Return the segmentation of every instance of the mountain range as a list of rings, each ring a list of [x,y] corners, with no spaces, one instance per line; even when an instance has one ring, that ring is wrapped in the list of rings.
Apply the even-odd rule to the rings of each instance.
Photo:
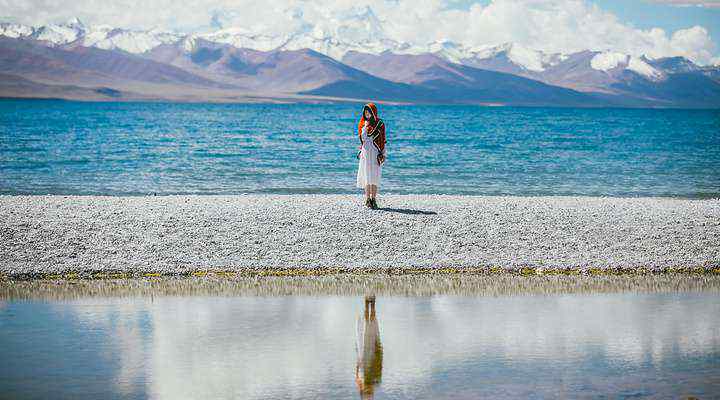
[[[388,38],[371,10],[367,7],[361,15],[347,19],[345,29],[332,32],[309,29],[290,35],[277,36],[258,34],[239,28],[222,29],[204,34],[181,34],[156,30],[139,31],[101,26],[87,26],[77,19],[65,23],[33,27],[10,23],[0,23],[0,97],[58,98],[88,100],[169,100],[173,101],[268,102],[382,101],[389,102],[539,106],[620,107],[667,107],[720,108],[720,66],[700,66],[683,57],[652,58],[610,51],[582,51],[570,54],[549,54],[513,43],[490,46],[471,47],[447,41],[422,44],[401,43]]]

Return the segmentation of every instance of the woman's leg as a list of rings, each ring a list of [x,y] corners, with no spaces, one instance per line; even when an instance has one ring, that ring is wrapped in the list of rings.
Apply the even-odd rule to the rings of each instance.
[[[365,199],[366,201],[372,197],[372,192],[371,185],[366,185],[365,188]]]
[[[366,295],[365,298],[365,319],[367,320],[370,318],[375,318],[375,296],[373,295]]]
[[[378,186],[376,185],[371,185],[371,198],[374,199],[376,198],[378,190]]]

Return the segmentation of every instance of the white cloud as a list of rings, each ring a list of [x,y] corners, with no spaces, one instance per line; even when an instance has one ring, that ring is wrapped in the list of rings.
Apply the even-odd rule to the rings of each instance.
[[[714,44],[708,32],[705,28],[698,26],[677,31],[671,36],[668,53],[678,53],[684,55],[693,60],[702,60],[703,63],[709,63],[712,61]]]
[[[720,8],[720,0],[649,0],[650,2],[655,3],[668,4],[668,5],[684,7],[692,6],[712,8]]]
[[[585,0],[494,0],[486,6],[475,4],[464,10],[448,8],[444,0],[339,0],[331,2],[315,0],[274,0],[259,8],[254,0],[198,0],[191,2],[179,2],[175,0],[117,0],[110,2],[98,2],[94,0],[78,0],[71,2],[56,0],[0,0],[1,12],[19,22],[34,25],[63,21],[77,16],[87,23],[142,29],[155,27],[183,31],[218,29],[218,25],[239,28],[261,34],[290,34],[300,31],[315,31],[318,35],[327,34],[370,39],[379,35],[400,41],[423,44],[427,42],[446,39],[473,46],[492,45],[509,41],[547,52],[572,52],[586,49],[618,51],[638,56],[644,54],[654,57],[681,55],[701,64],[708,64],[717,59],[716,47],[706,28],[696,26],[669,33],[659,28],[642,30],[621,22],[617,16]],[[380,20],[352,20],[351,16],[364,12],[366,5],[371,8]],[[684,3],[717,3],[685,0]]]

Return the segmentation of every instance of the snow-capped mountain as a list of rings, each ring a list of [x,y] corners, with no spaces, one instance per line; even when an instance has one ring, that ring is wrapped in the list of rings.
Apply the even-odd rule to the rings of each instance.
[[[501,45],[472,47],[446,40],[423,43],[410,43],[394,41],[385,33],[381,22],[368,6],[361,13],[338,16],[343,22],[329,21],[323,25],[305,25],[291,34],[272,35],[254,32],[241,27],[227,28],[212,32],[189,34],[187,35],[157,30],[140,31],[115,28],[106,25],[88,26],[76,18],[63,24],[53,24],[37,27],[31,27],[8,23],[0,24],[0,35],[17,38],[28,37],[45,41],[52,45],[62,45],[78,41],[82,45],[108,49],[118,49],[137,54],[146,52],[160,45],[196,38],[200,38],[211,42],[229,44],[238,48],[247,48],[261,51],[310,49],[339,60],[349,51],[378,54],[388,51],[399,54],[418,54],[429,53],[436,54],[452,62],[470,64],[505,56],[509,62],[527,71],[541,71],[563,60],[565,56],[561,54],[548,54],[514,43],[505,43]]]
[[[183,39],[185,35],[157,30],[138,31],[116,28],[106,25],[86,26],[78,17],[62,24],[51,24],[38,27],[32,27],[16,24],[5,23],[0,25],[0,35],[15,38],[27,38],[42,41],[51,46],[60,46],[70,44],[77,44],[89,47],[94,47],[109,50],[117,49],[136,54],[144,53],[162,44],[173,43]]]
[[[211,32],[183,34],[155,29],[147,30],[131,30],[102,25],[87,25],[75,18],[65,23],[33,27],[9,23],[0,23],[0,35],[15,38],[30,38],[46,42],[52,46],[60,46],[72,43],[109,50],[120,50],[135,54],[145,53],[161,45],[184,41],[187,50],[191,52],[193,41],[197,39],[260,51],[311,49],[340,61],[349,51],[379,55],[387,51],[398,54],[435,54],[449,61],[474,67],[521,75],[536,78],[545,71],[568,59],[568,55],[559,53],[547,53],[515,43],[505,43],[497,45],[470,46],[446,40],[423,43],[410,43],[394,41],[386,34],[382,22],[368,6],[351,13],[336,16],[323,24],[301,24],[300,28],[290,34],[269,34],[253,32],[241,27],[226,28]],[[605,51],[596,55],[591,64],[598,71],[608,71],[620,68],[634,71],[650,79],[662,79],[662,73],[649,64],[647,59],[641,56]]]
[[[347,52],[379,54],[389,51],[398,54],[435,54],[449,61],[476,67],[485,67],[487,59],[492,63],[501,58],[505,58],[505,66],[490,69],[511,73],[543,71],[546,67],[562,60],[564,56],[559,54],[546,54],[517,44],[507,43],[496,46],[470,47],[450,41],[435,41],[427,43],[410,43],[394,41],[385,33],[381,22],[368,6],[360,12],[336,17],[343,22],[329,21],[323,25],[305,25],[291,34],[271,35],[253,32],[241,27],[226,28],[211,32],[190,34],[186,35],[158,30],[139,31],[116,28],[107,25],[87,26],[77,18],[62,24],[54,24],[38,27],[31,27],[15,24],[0,24],[0,35],[16,38],[30,38],[43,41],[52,46],[60,46],[72,43],[109,50],[121,50],[135,54],[146,53],[161,45],[184,41],[187,51],[191,51],[194,41],[198,39],[216,43],[228,44],[237,48],[244,48],[261,51],[311,49],[340,61]]]
[[[184,37],[177,34],[156,30],[144,31],[132,31],[120,29],[115,29],[109,26],[99,26],[85,35],[81,43],[85,46],[94,47],[109,50],[119,49],[130,53],[139,54],[144,53],[153,49],[162,44],[175,43]]]
[[[656,80],[663,78],[663,73],[649,64],[647,58],[643,57],[637,57],[617,52],[607,51],[596,54],[591,61],[591,67],[596,70],[606,72],[618,69],[623,69],[635,72],[649,79]]]
[[[566,59],[567,55],[559,53],[551,54],[536,50],[514,43],[505,43],[497,46],[484,46],[467,49],[460,54],[455,62],[459,62],[468,65],[496,70],[504,70],[504,72],[526,72],[529,74],[540,73],[553,66],[558,64]]]
[[[652,58],[609,50],[587,50],[568,54],[544,52],[515,43],[480,46],[469,46],[448,40],[414,43],[395,41],[385,31],[383,23],[368,6],[314,24],[304,23],[300,14],[296,29],[282,35],[257,32],[241,27],[222,28],[216,31],[186,34],[157,30],[131,30],[102,25],[87,25],[76,18],[65,23],[33,27],[10,23],[0,23],[0,38],[6,69],[0,64],[0,73],[13,74],[21,73],[24,67],[13,60],[23,48],[22,41],[59,50],[51,55],[34,47],[30,58],[35,76],[22,75],[31,80],[44,77],[78,77],[72,83],[82,87],[88,76],[82,63],[71,62],[72,57],[91,58],[97,67],[91,82],[112,86],[113,78],[122,78],[123,84],[133,81],[224,88],[281,93],[309,93],[332,97],[357,96],[356,90],[374,98],[383,93],[370,88],[383,87],[389,98],[406,101],[420,100],[454,101],[447,89],[452,87],[458,101],[500,103],[509,99],[520,105],[526,99],[543,99],[541,93],[555,93],[558,104],[597,104],[597,98],[614,105],[685,104],[696,106],[720,97],[720,67],[697,65],[683,57]],[[65,70],[44,74],[41,68],[54,68],[54,57],[61,57]],[[501,83],[509,91],[518,91],[510,96],[494,89]],[[576,96],[577,92],[590,93],[593,99]],[[40,82],[47,85],[56,78],[42,78]],[[528,79],[540,82],[546,86],[533,85]],[[369,80],[376,82],[369,86],[362,83]],[[513,80],[509,76],[521,77],[526,80]],[[150,67],[152,74],[145,74],[144,69]],[[104,64],[104,58],[117,61]],[[704,90],[704,97],[696,96]]]
[[[203,40],[208,42],[231,45],[236,48],[243,48],[261,51],[269,51],[281,48],[291,39],[284,36],[272,36],[261,34],[255,34],[243,28],[229,28],[202,35],[198,34],[189,35],[184,40],[184,47],[188,52],[193,51],[198,40]]]
[[[543,81],[558,83],[558,72],[565,70],[569,64],[577,64],[578,56],[585,58],[588,54],[592,55],[586,68],[599,72],[609,75],[615,75],[623,71],[631,71],[650,80],[661,80],[665,75],[662,69],[655,68],[645,56],[635,56],[612,51],[596,52],[582,52],[569,54],[555,53],[546,53],[513,43],[507,43],[497,46],[489,46],[471,49],[461,53],[466,58],[461,58],[456,56],[454,60],[442,53],[438,54],[452,61],[479,68],[515,74]],[[682,59],[691,64],[690,60]],[[577,69],[572,73],[577,74]]]
[[[64,24],[52,24],[40,27],[34,30],[31,36],[32,38],[50,43],[55,45],[59,45],[73,42],[83,37],[87,31],[85,25],[77,18],[75,18]]]
[[[239,48],[246,48],[263,51],[278,50],[295,51],[293,50],[309,49],[339,60],[349,51],[368,52],[376,55],[386,51],[401,52],[414,51],[418,53],[427,52],[426,48],[414,47],[410,44],[393,40],[385,33],[382,22],[374,13],[370,7],[364,7],[353,12],[337,15],[321,24],[312,25],[304,23],[295,31],[289,34],[279,34],[275,35],[255,33],[243,28],[235,27],[195,36],[211,42],[230,44]]]
[[[17,38],[26,37],[30,36],[33,32],[33,28],[23,25],[11,23],[0,23],[0,36],[4,36],[12,38]]]

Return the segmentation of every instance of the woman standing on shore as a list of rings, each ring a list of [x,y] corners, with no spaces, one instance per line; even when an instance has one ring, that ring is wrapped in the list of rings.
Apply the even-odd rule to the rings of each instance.
[[[381,179],[382,167],[385,160],[385,149],[386,139],[385,126],[382,120],[378,116],[377,106],[373,103],[368,103],[363,107],[363,111],[358,126],[358,135],[361,143],[358,155],[359,161],[356,186],[365,190],[365,205],[373,209],[377,209],[378,207],[376,198]]]

